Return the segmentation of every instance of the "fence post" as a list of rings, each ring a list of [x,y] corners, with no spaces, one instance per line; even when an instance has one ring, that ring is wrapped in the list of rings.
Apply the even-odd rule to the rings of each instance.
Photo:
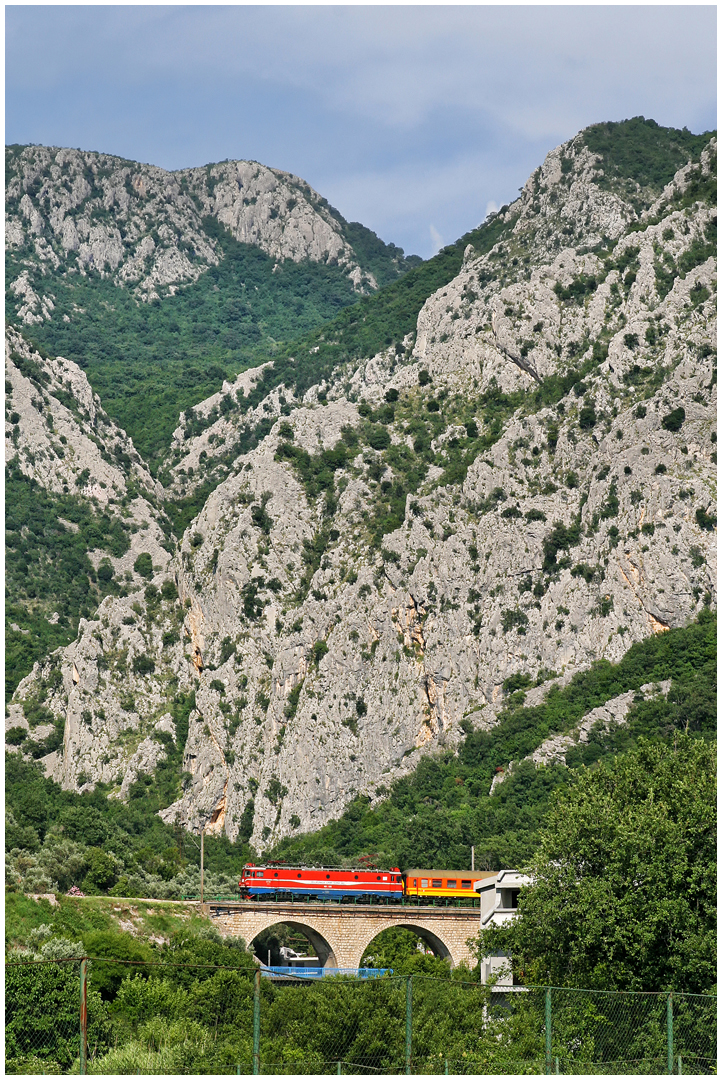
[[[673,1074],[674,1070],[673,1039],[673,995],[671,992],[668,997],[667,1006],[667,1070],[668,1074]]]
[[[683,1075],[682,1057],[680,1054],[678,1057],[678,1075]]]
[[[80,962],[80,1043],[79,1070],[80,1074],[87,1074],[87,958],[82,958]]]
[[[406,988],[406,1039],[405,1072],[407,1076],[411,1073],[412,1042],[412,976],[408,976]]]
[[[552,1069],[552,1062],[551,1058],[552,1050],[552,1007],[551,988],[546,988],[545,1013],[546,1060],[546,1073],[551,1075]]]
[[[260,989],[261,975],[260,968],[256,970],[254,978],[254,998],[253,1021],[253,1074],[256,1075],[260,1074]]]

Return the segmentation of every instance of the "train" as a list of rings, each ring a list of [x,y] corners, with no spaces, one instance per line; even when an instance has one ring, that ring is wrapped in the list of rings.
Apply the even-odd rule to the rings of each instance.
[[[317,900],[364,903],[413,901],[426,904],[478,903],[478,895],[474,889],[475,882],[496,875],[495,871],[454,871],[417,868],[403,871],[398,866],[387,870],[368,867],[351,868],[290,866],[274,863],[258,865],[249,863],[244,866],[239,886],[242,898],[308,901]]]

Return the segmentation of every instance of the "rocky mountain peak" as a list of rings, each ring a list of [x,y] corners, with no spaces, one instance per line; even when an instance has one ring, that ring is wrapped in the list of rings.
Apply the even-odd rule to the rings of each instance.
[[[44,759],[49,773],[70,789],[106,782],[117,798],[173,751],[182,754],[182,781],[162,818],[250,839],[257,849],[333,819],[359,794],[374,801],[429,753],[453,751],[468,731],[493,731],[516,679],[534,702],[600,659],[618,661],[632,643],[686,624],[715,599],[716,348],[716,140],[707,137],[687,158],[684,132],[659,166],[659,142],[672,136],[642,120],[643,161],[628,167],[626,143],[592,127],[550,153],[516,200],[476,231],[454,276],[426,298],[412,334],[400,335],[375,355],[346,358],[309,387],[272,380],[273,364],[243,374],[181,417],[162,474],[176,497],[203,498],[170,559],[119,595],[108,595],[71,644],[35,665],[10,704],[10,725],[18,725],[37,700],[64,726],[65,742]],[[230,228],[254,228],[242,209],[245,187],[232,190],[237,162],[214,167],[213,203]],[[258,184],[288,184],[270,171]]]

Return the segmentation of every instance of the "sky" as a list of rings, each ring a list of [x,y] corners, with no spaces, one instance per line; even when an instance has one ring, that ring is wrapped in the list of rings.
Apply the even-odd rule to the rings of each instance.
[[[237,158],[250,159],[302,176],[349,220],[361,221],[384,239],[425,258],[481,223],[488,212],[511,200],[548,151],[591,123],[643,115],[662,124],[700,132],[716,128],[716,10],[714,6],[60,6],[6,6],[6,143],[35,143],[102,151],[172,169]]]

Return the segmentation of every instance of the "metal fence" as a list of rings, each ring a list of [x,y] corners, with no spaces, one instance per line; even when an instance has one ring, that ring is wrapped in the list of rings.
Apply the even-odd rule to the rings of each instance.
[[[132,962],[100,958],[6,964],[6,1072],[10,1074],[338,1074],[606,1074],[716,1074],[716,995],[620,993],[548,987],[516,987],[507,990],[454,979],[388,975],[370,981],[343,975],[310,980],[295,976],[262,978],[241,953],[237,966]]]

